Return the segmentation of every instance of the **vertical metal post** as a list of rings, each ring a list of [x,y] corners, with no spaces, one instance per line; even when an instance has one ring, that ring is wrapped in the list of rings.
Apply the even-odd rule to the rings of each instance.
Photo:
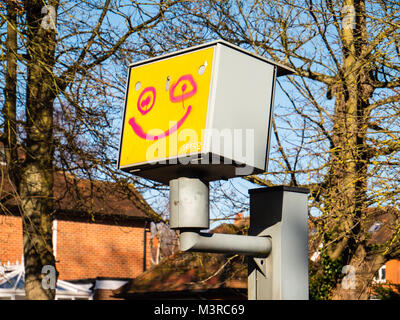
[[[209,191],[208,184],[196,178],[181,177],[170,181],[170,227],[173,229],[196,229],[200,230],[209,228]]]
[[[248,300],[308,300],[308,235],[307,222],[308,218],[307,201],[308,190],[302,188],[279,186],[249,190],[250,198],[250,226],[249,235],[264,236],[270,237],[272,242],[272,250],[267,258],[255,258],[249,259],[248,290]]]

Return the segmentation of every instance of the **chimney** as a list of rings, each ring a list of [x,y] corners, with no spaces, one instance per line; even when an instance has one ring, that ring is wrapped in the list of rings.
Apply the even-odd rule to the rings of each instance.
[[[237,213],[234,218],[234,225],[238,225],[242,223],[244,221],[243,214],[244,213],[239,212],[241,213]]]

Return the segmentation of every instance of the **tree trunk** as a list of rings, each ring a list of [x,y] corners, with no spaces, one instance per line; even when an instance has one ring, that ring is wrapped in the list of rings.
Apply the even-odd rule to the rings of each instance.
[[[328,255],[331,260],[341,259],[345,265],[356,264],[355,268],[358,277],[357,286],[354,290],[352,298],[357,300],[361,296],[365,297],[365,284],[367,280],[361,275],[365,274],[365,268],[375,270],[378,264],[374,262],[381,262],[384,257],[375,257],[371,262],[364,262],[368,253],[365,249],[364,237],[361,223],[366,213],[368,168],[370,159],[366,137],[370,113],[369,102],[374,90],[370,76],[371,72],[369,63],[359,58],[363,55],[367,39],[365,16],[365,5],[363,1],[348,0],[343,4],[353,9],[348,9],[346,13],[353,12],[354,16],[347,20],[355,23],[342,25],[342,35],[344,59],[340,76],[337,84],[333,91],[336,99],[335,106],[334,123],[332,136],[333,148],[331,152],[331,163],[327,187],[328,187],[326,212],[330,215],[329,223],[326,227],[325,239]]]
[[[20,193],[23,215],[23,233],[25,276],[25,291],[28,299],[55,299],[55,288],[42,285],[43,276],[42,268],[47,265],[53,266],[55,271],[55,261],[52,245],[52,215],[54,211],[53,202],[53,156],[54,152],[53,131],[53,105],[56,95],[55,80],[53,74],[55,43],[55,30],[51,28],[43,28],[41,11],[44,3],[40,1],[26,1],[25,7],[26,11],[28,37],[29,41],[27,46],[28,62],[27,96],[26,101],[26,132],[25,159],[21,171]]]
[[[328,176],[328,195],[326,205],[326,212],[331,216],[330,221],[331,225],[327,227],[331,232],[326,233],[327,238],[326,240],[329,255],[332,260],[338,259],[345,251],[351,256],[357,247],[360,233],[360,220],[366,208],[367,174],[368,165],[366,137],[366,127],[364,111],[367,106],[362,101],[368,100],[368,96],[357,96],[357,89],[348,83],[343,90],[346,93],[338,93],[336,97],[336,103],[335,122],[332,137],[334,148],[331,152],[331,163],[330,172]]]
[[[17,91],[17,28],[16,24],[17,14],[17,10],[14,1],[7,1],[7,15],[8,23],[7,30],[6,53],[6,59],[7,63],[6,67],[5,84],[5,97],[4,106],[2,111],[4,119],[4,133],[2,139],[4,147],[5,159],[8,175],[16,188],[18,187],[19,183],[18,171],[17,136],[16,113]]]

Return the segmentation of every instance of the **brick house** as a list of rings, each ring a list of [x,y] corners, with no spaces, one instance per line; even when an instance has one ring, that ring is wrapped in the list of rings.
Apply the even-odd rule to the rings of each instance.
[[[78,284],[87,288],[90,283],[91,293],[87,296],[91,299],[102,299],[109,298],[108,293],[125,283],[128,279],[135,278],[149,267],[151,258],[150,241],[150,223],[157,220],[157,215],[135,189],[126,190],[114,183],[77,179],[59,172],[55,176],[54,190],[55,198],[55,211],[53,215],[53,248],[56,259],[56,265],[60,281],[68,281],[72,286]],[[15,272],[21,264],[23,254],[22,231],[22,221],[19,211],[18,202],[7,179],[3,178],[1,182],[1,201],[3,205],[0,210],[0,266]]]
[[[377,246],[385,244],[392,236],[398,222],[399,211],[391,207],[386,208],[372,208],[368,209],[368,217],[363,222],[367,231],[366,238],[366,244]],[[391,287],[391,289],[396,291],[398,286],[400,289],[400,257],[395,257],[389,259],[383,264],[375,275],[371,274],[370,271],[366,271],[364,275],[371,280],[360,299],[375,299],[378,297],[374,291],[375,286]],[[320,252],[322,247],[320,236],[316,232],[315,225],[319,218],[315,218],[313,222],[309,221],[309,264],[310,268],[315,267],[319,267]],[[354,299],[352,295],[354,290],[347,288],[342,288],[342,284],[338,284],[332,299],[336,300],[341,299]],[[353,276],[358,277],[357,272]]]

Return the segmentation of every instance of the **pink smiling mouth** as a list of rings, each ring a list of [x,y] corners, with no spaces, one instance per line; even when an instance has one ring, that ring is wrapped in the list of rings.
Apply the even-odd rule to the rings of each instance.
[[[138,136],[143,139],[148,140],[158,140],[166,137],[175,132],[180,128],[187,118],[192,109],[191,105],[189,105],[186,112],[182,118],[174,125],[166,131],[162,133],[159,135],[152,135],[144,132],[141,126],[137,124],[134,117],[133,116],[130,120],[129,118],[129,123],[136,134]]]

